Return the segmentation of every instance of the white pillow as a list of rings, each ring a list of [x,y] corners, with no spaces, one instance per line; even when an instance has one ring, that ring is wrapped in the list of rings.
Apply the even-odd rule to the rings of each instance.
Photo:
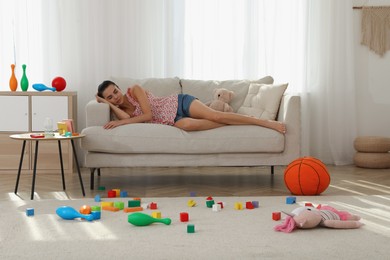
[[[248,115],[267,120],[275,120],[280,105],[281,99],[288,85],[289,84],[281,84],[277,85],[252,83],[249,87],[248,93],[242,105],[238,110],[237,113]]]

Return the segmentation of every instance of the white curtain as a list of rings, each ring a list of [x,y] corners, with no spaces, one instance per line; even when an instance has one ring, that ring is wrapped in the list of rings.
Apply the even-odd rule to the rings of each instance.
[[[289,82],[288,92],[301,93],[303,104],[303,155],[315,156],[328,163],[345,164],[352,162],[352,139],[356,132],[354,107],[353,70],[351,1],[289,0],[124,0],[109,1],[105,0],[0,0],[1,25],[0,30],[0,90],[8,90],[8,82],[10,75],[10,64],[17,62],[17,77],[21,78],[21,64],[27,64],[27,71],[30,83],[44,83],[48,85],[55,76],[63,76],[68,82],[67,90],[78,91],[78,130],[85,126],[84,105],[93,98],[98,83],[111,76],[142,78],[147,77],[175,77],[199,79],[255,79],[271,74],[277,83]]]

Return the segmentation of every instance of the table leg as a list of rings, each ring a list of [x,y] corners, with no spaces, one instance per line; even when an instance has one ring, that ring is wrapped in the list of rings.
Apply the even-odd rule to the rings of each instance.
[[[58,141],[59,154],[60,160],[61,170],[62,178],[63,190],[66,190],[65,181],[64,173],[63,164],[62,151],[61,146],[61,142],[59,139]]]
[[[19,182],[21,171],[22,166],[23,162],[25,148],[26,142],[26,140],[23,141],[23,142],[21,155],[20,160],[18,171],[16,183],[14,193],[17,194],[17,193]]]
[[[85,192],[82,179],[79,165],[77,157],[76,151],[73,140],[71,138],[71,142],[73,151],[74,158],[76,163],[76,165],[78,172],[80,183],[82,191],[83,196],[85,196]]]
[[[40,141],[36,140],[35,152],[34,161],[33,176],[32,185],[31,196],[31,200],[35,199],[34,198],[35,181],[36,175],[37,162],[38,152],[38,146],[39,142]]]

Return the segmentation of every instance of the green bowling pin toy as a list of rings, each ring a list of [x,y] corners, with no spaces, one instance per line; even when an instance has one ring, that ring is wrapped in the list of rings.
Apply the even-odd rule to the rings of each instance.
[[[165,223],[163,224],[169,225],[171,224],[171,220],[170,218],[158,219],[160,218],[155,218],[149,215],[143,213],[137,212],[135,213],[133,213],[128,216],[128,222],[136,226],[146,226],[156,222]]]
[[[22,65],[23,71],[23,73],[20,84],[22,91],[27,91],[29,84],[28,79],[26,75],[26,65],[24,64]]]

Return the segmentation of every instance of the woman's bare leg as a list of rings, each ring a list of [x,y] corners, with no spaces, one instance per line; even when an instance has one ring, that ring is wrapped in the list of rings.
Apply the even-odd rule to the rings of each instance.
[[[188,118],[183,118],[177,121],[174,125],[174,126],[186,131],[194,131],[207,130],[217,128],[225,125],[208,120],[204,119],[197,119],[186,117]]]
[[[198,100],[194,100],[191,104],[190,109],[190,114],[192,118],[199,119],[205,119],[216,123],[228,125],[256,125],[269,128],[277,131],[281,133],[286,133],[286,126],[281,122],[270,120],[266,120],[260,119],[253,117],[239,114],[235,113],[222,112],[214,110],[205,105]]]

